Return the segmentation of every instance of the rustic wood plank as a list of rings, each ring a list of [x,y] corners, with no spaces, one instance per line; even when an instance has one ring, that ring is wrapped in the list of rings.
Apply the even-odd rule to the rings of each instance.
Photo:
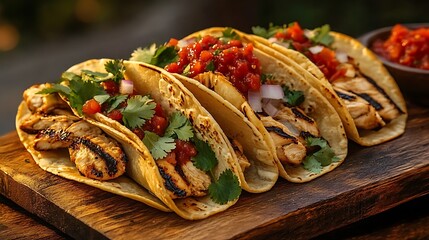
[[[346,161],[334,171],[307,184],[293,184],[281,179],[271,191],[260,194],[244,193],[236,205],[224,212],[200,221],[186,221],[172,213],[163,213],[137,202],[54,176],[39,169],[19,141],[14,131],[0,138],[0,192],[30,212],[34,213],[64,232],[75,238],[93,239],[98,238],[119,238],[140,237],[170,239],[192,238],[196,239],[263,238],[278,237],[300,239],[314,237],[392,208],[400,204],[429,193],[429,137],[429,109],[409,105],[410,116],[405,134],[399,138],[375,147],[364,148],[351,143]]]
[[[20,211],[16,205],[8,200],[0,196],[0,239],[4,240],[23,239],[43,239],[62,240],[67,238],[58,233],[52,229],[39,222],[39,219],[34,219],[27,215],[24,211]]]

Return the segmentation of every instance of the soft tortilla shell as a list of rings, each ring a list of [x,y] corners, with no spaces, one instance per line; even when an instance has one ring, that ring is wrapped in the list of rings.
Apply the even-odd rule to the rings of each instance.
[[[274,49],[284,56],[278,58],[291,66],[309,82],[314,87],[334,106],[341,118],[348,136],[352,140],[361,145],[366,146],[370,146],[377,145],[395,138],[401,135],[405,130],[406,121],[407,117],[405,101],[396,83],[374,54],[357,40],[343,34],[331,32],[331,35],[336,39],[332,47],[346,53],[352,57],[358,62],[360,70],[366,75],[375,80],[378,85],[384,89],[387,94],[393,101],[404,113],[381,129],[377,131],[365,130],[358,130],[344,103],[335,93],[332,86],[318,67],[314,64],[305,56],[299,52],[284,47],[278,44],[268,42],[268,40],[258,36],[250,35],[255,41],[261,43]]]
[[[195,133],[197,137],[207,142],[212,148],[218,160],[218,164],[214,171],[215,176],[218,177],[220,173],[227,169],[231,169],[238,176],[239,167],[231,146],[228,141],[226,136],[210,114],[204,109],[190,92],[176,79],[166,71],[150,65],[137,62],[123,61],[126,68],[125,75],[127,80],[133,80],[135,90],[140,94],[145,95],[149,95],[162,106],[168,115],[175,111],[179,111],[187,117],[193,125]],[[129,159],[127,169],[127,174],[134,180],[147,188],[171,209],[183,218],[191,220],[202,219],[225,210],[234,204],[237,200],[231,201],[226,204],[222,205],[216,203],[208,197],[196,198],[189,197],[184,199],[179,199],[173,200],[165,187],[157,165],[150,152],[140,139],[131,131],[121,124],[101,114],[95,114],[86,118],[98,123],[98,125],[104,125],[122,135],[122,138],[129,139],[133,143],[135,148],[141,153],[142,157]],[[68,71],[79,74],[81,70],[86,69],[94,71],[105,72],[104,64],[111,59],[102,59],[100,60],[90,60],[72,67]]]
[[[291,67],[276,58],[279,54],[275,51],[264,45],[260,44],[241,32],[234,30],[245,42],[250,42],[254,44],[254,53],[260,60],[263,72],[274,74],[279,84],[287,86],[291,89],[296,90],[303,91],[305,96],[305,100],[302,106],[306,113],[316,121],[323,137],[329,142],[339,161],[334,162],[328,166],[324,167],[320,173],[313,173],[306,170],[301,166],[296,167],[288,165],[284,165],[276,158],[280,171],[280,176],[292,182],[307,182],[324,174],[333,170],[343,162],[347,154],[347,147],[348,143],[344,129],[340,118],[333,107],[329,103],[319,92],[308,83]],[[206,35],[221,36],[222,31],[226,28],[214,27],[197,32],[190,35],[185,38],[200,37]],[[253,111],[247,111],[243,114],[266,136],[270,136],[269,135],[261,122]],[[239,99],[240,94],[233,86],[224,97],[228,102],[230,98],[238,105],[241,106]],[[270,145],[274,155],[276,156],[273,140],[269,137],[265,137],[266,140]],[[225,96],[230,94],[231,97]],[[240,107],[239,110],[244,111]]]
[[[34,147],[35,135],[24,133],[19,127],[21,124],[22,120],[26,119],[31,113],[23,101],[19,106],[16,118],[16,129],[19,137],[24,146],[32,156],[37,165],[44,170],[67,179],[83,183],[100,189],[112,193],[139,201],[157,209],[167,212],[171,211],[166,205],[161,202],[158,198],[151,194],[144,188],[127,176],[122,176],[116,179],[107,181],[100,181],[88,178],[81,175],[74,164],[70,160],[69,154],[67,150],[39,151],[35,150]],[[129,140],[120,138],[114,138],[120,142],[128,158],[141,158],[141,154],[133,148]]]

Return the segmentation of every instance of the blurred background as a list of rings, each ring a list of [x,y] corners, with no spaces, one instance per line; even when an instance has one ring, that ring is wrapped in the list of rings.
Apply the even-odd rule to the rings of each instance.
[[[339,1],[301,0],[297,1],[279,0],[254,0],[240,1],[218,0],[131,0],[127,1],[113,0],[43,0],[35,1],[13,0],[0,0],[0,136],[15,129],[14,118],[24,90],[33,84],[56,81],[64,70],[73,65],[88,59],[105,57],[127,59],[133,50],[141,46],[168,41],[171,37],[180,38],[200,29],[215,26],[230,26],[249,33],[252,26],[258,25],[267,27],[270,22],[278,25],[298,21],[303,28],[313,28],[328,23],[333,30],[357,37],[366,32],[379,27],[389,26],[398,23],[429,22],[429,0],[392,1],[384,0]]]

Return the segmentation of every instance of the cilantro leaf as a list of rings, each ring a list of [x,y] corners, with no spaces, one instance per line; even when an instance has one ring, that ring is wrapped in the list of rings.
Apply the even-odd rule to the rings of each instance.
[[[215,65],[213,61],[211,61],[206,65],[205,70],[208,71],[214,71],[216,69]]]
[[[323,166],[327,166],[331,164],[333,162],[337,161],[337,159],[334,152],[326,140],[322,138],[308,137],[307,139],[306,137],[307,146],[310,147],[316,147],[320,149],[316,151],[310,155],[306,157],[305,161],[304,162],[304,168],[308,170],[319,174]]]
[[[171,116],[169,120],[169,124],[165,132],[164,136],[167,136],[180,139],[181,140],[187,141],[188,140],[194,136],[193,132],[193,128],[190,122],[189,121],[182,113],[178,112],[174,112]]]
[[[225,204],[230,201],[237,199],[240,195],[242,190],[241,189],[238,178],[229,168],[220,174],[220,175],[216,182],[212,182],[209,187],[209,195],[213,201],[219,204]]]
[[[311,41],[317,44],[322,44],[326,46],[330,46],[333,43],[334,39],[329,33],[330,31],[330,26],[327,24],[324,25],[318,28],[314,29],[315,35],[315,36],[311,38]]]
[[[109,61],[104,64],[106,65],[104,65],[107,72],[112,74],[113,76],[112,80],[117,83],[121,82],[119,81],[123,79],[124,79],[124,75],[125,67],[122,60],[114,59],[116,60]]]
[[[301,104],[305,99],[304,95],[302,91],[295,91],[291,90],[286,86],[282,86],[283,92],[284,92],[284,96],[283,101],[287,103],[291,106],[297,106]]]
[[[128,95],[118,95],[111,97],[108,102],[109,102],[110,108],[106,111],[109,112],[115,109],[123,102],[128,98]]]
[[[59,84],[52,84],[52,87],[46,88],[38,92],[37,94],[46,94],[57,93],[61,93],[67,96],[70,95],[71,91],[69,87]]]
[[[226,42],[233,40],[239,40],[240,38],[236,32],[231,28],[226,28],[222,33],[222,37],[220,39],[221,41]]]
[[[196,167],[201,170],[207,172],[213,170],[214,168],[218,163],[215,154],[211,148],[209,144],[195,137],[193,140],[194,143],[198,153],[197,155],[191,158],[192,161],[195,166]]]
[[[145,135],[143,139],[143,143],[147,146],[155,160],[160,159],[166,157],[168,153],[175,149],[176,145],[173,138],[167,137],[161,137],[154,133],[153,132],[145,131]]]
[[[260,36],[267,39],[273,37],[278,31],[282,30],[282,27],[280,26],[276,26],[271,23],[270,23],[268,28],[266,29],[262,27],[258,26],[256,26],[252,27],[252,30],[253,34]]]
[[[155,53],[150,62],[150,64],[152,64],[160,67],[163,68],[167,65],[171,63],[176,62],[179,58],[177,49],[173,46],[160,46],[155,52]]]
[[[303,162],[303,168],[307,170],[314,173],[320,173],[322,169],[322,165],[321,164],[315,157],[311,156],[307,156]]]
[[[110,97],[111,96],[107,94],[105,95],[98,95],[94,96],[94,98],[100,105],[107,101]]]
[[[148,47],[141,49],[143,48],[137,48],[131,55],[130,61],[137,61],[146,63],[150,63],[157,49],[156,44],[154,43]]]
[[[133,129],[141,126],[149,119],[153,116],[155,112],[154,109],[156,106],[155,102],[146,96],[137,95],[132,97],[127,100],[127,106],[123,109],[122,113],[123,117],[122,119],[124,123],[128,128]]]
[[[81,70],[82,74],[81,75],[82,80],[87,81],[96,81],[96,82],[100,81],[104,81],[112,78],[112,75],[108,73],[94,72],[95,71],[85,70]]]

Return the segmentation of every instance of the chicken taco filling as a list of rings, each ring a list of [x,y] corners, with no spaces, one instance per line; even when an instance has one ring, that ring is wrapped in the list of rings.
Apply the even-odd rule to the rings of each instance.
[[[56,94],[52,94],[46,95],[37,93],[53,86],[50,84],[42,84],[40,85],[35,85],[24,91],[23,97],[28,109],[31,111],[31,114],[21,122],[19,128],[26,133],[35,135],[35,139],[33,148],[38,151],[46,151],[64,149],[68,149],[71,161],[75,163],[76,167],[80,174],[86,177],[99,180],[110,180],[118,177],[125,173],[126,164],[127,158],[120,144],[114,139],[105,134],[101,129],[75,116],[70,110],[69,106]]]
[[[46,97],[54,96],[58,92],[80,116],[91,116],[95,114],[103,114],[112,120],[120,123],[138,136],[150,152],[157,165],[165,187],[172,199],[191,197],[200,197],[208,195],[217,203],[224,204],[239,197],[241,190],[238,179],[231,170],[227,169],[216,180],[213,171],[218,162],[209,144],[197,138],[194,132],[192,124],[181,112],[177,111],[167,115],[160,105],[148,95],[139,95],[134,89],[132,80],[124,79],[125,65],[119,60],[112,60],[105,64],[105,72],[96,72],[88,70],[82,70],[80,75],[70,72],[63,73],[61,84],[53,84],[40,91],[36,95]],[[85,133],[91,132],[82,128]],[[77,141],[81,144],[86,145],[81,141]],[[115,149],[108,147],[112,152]],[[99,134],[94,132],[95,137]],[[60,132],[59,138],[63,137]],[[75,134],[75,130],[70,130]]]
[[[376,130],[381,128],[404,113],[391,99],[381,87],[372,79],[361,72],[358,63],[344,52],[338,51],[333,48],[334,38],[329,34],[330,30],[328,24],[314,30],[302,29],[298,23],[295,22],[288,25],[280,26],[275,26],[271,25],[268,29],[257,27],[252,28],[254,34],[266,38],[272,43],[276,43],[286,48],[295,50],[303,54],[318,67],[332,86],[338,97],[343,100],[357,128],[365,130]]]
[[[247,100],[253,109],[259,116],[274,141],[277,156],[282,163],[294,166],[301,166],[312,172],[319,173],[323,166],[327,166],[337,159],[329,144],[321,135],[316,122],[299,106],[305,99],[303,92],[293,90],[281,85],[276,79],[276,74],[262,72],[261,62],[254,53],[254,47],[252,43],[244,43],[233,30],[226,28],[220,37],[209,35],[181,40],[172,39],[164,45],[158,48],[154,45],[144,49],[137,49],[132,55],[131,60],[142,61],[164,67],[167,71],[180,74],[201,81],[200,76],[205,73],[223,74]]]

